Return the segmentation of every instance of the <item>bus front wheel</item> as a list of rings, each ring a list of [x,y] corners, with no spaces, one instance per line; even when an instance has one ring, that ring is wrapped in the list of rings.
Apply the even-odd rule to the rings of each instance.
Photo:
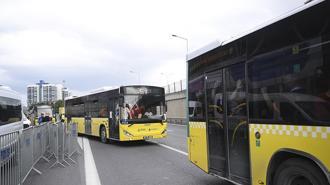
[[[101,126],[100,131],[100,139],[102,143],[106,143],[107,141],[106,130],[104,126]]]
[[[274,178],[273,184],[276,185],[328,185],[328,183],[322,172],[316,165],[309,161],[304,159],[296,158],[292,158],[285,161],[280,165],[276,171]]]

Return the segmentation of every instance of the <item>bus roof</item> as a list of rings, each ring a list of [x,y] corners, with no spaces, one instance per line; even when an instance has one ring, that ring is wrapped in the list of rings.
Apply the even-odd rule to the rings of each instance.
[[[74,96],[66,97],[65,100],[68,100],[78,98],[87,96],[96,94],[105,92],[117,89],[119,89],[119,87],[104,87],[96,89],[95,89],[87,93],[85,93],[79,96]]]
[[[211,43],[207,45],[188,54],[187,59],[188,61],[202,55],[207,52],[230,43],[243,37],[259,30],[277,22],[293,15],[311,7],[324,1],[326,0],[313,0],[315,1],[308,2],[308,3],[298,7],[295,9],[283,15],[266,22],[256,27],[255,28],[237,35],[237,36],[232,37],[228,40],[221,42],[217,40],[218,41],[211,42]]]
[[[110,91],[118,89],[118,90],[122,87],[145,87],[160,88],[164,88],[162,87],[147,85],[126,85],[124,86],[115,87],[107,88],[102,88],[104,89],[100,88],[95,90],[92,90],[91,92],[78,96],[72,96],[65,98],[65,100],[69,100],[73,99],[87,96],[96,94]]]
[[[19,93],[11,89],[10,87],[6,86],[0,85],[0,96],[2,97],[6,97],[18,100],[21,100],[21,97]]]

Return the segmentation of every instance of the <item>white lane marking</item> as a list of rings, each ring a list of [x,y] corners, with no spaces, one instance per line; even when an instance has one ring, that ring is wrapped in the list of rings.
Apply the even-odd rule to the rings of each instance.
[[[185,152],[175,148],[171,147],[167,145],[155,142],[152,142],[158,145],[171,150],[179,153],[184,155],[188,156],[188,153]]]
[[[167,130],[167,132],[173,132],[173,130],[169,130],[171,129]]]
[[[83,141],[82,140],[83,138],[78,136],[77,140],[81,150],[83,148],[82,143]]]
[[[85,171],[85,179],[86,185],[101,185],[100,179],[98,174],[93,155],[89,142],[89,140],[85,138],[83,138],[84,153]]]

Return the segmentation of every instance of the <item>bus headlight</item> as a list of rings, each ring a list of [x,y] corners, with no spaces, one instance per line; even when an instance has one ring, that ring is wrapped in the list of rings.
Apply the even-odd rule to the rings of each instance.
[[[127,131],[125,130],[123,130],[124,134],[129,137],[133,137],[133,135]]]

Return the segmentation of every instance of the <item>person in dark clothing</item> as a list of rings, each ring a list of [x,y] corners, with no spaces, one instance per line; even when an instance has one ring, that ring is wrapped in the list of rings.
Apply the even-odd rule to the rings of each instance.
[[[44,122],[45,118],[43,111],[38,119],[38,122],[39,124],[43,122]]]
[[[43,123],[44,122],[50,122],[52,120],[49,113],[46,113],[46,117],[45,115]]]

